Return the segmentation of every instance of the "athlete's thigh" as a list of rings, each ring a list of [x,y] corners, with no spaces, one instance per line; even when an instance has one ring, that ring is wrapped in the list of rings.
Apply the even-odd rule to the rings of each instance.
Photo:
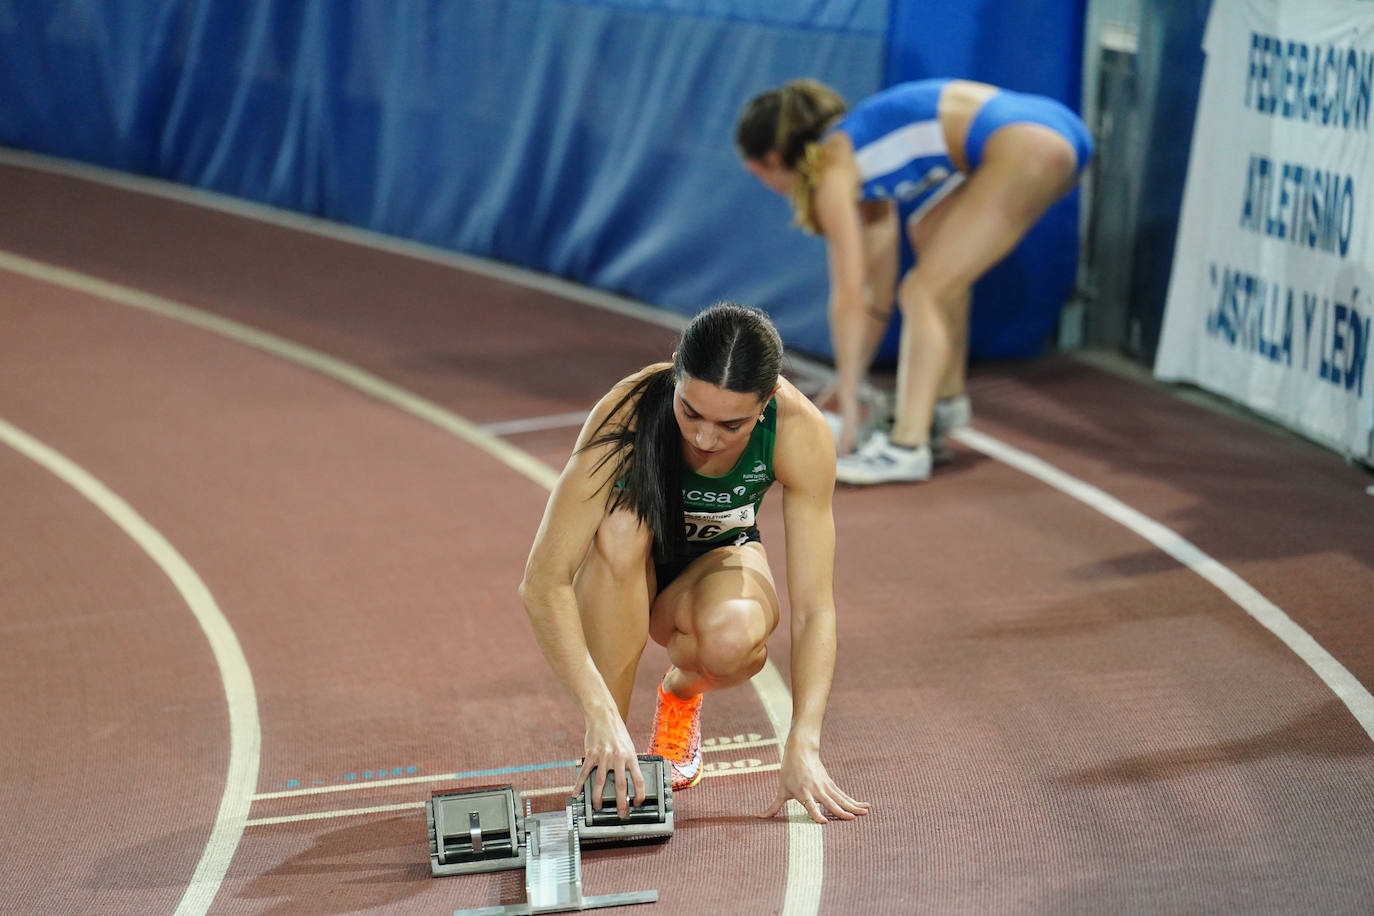
[[[1001,175],[1006,195],[1006,203],[1012,218],[1032,222],[1052,203],[1067,193],[1077,183],[1079,174],[1079,154],[1070,140],[1054,129],[1043,124],[1017,121],[995,131],[984,144],[981,163],[975,173],[985,171]]]
[[[1028,191],[1019,185],[1019,172],[1000,163],[987,163],[966,180],[959,191],[941,204],[947,206],[933,225],[914,224],[907,229],[919,256],[910,278],[940,291],[951,291],[969,287],[1011,251],[1049,206],[1063,192]]]
[[[717,548],[696,559],[658,595],[652,605],[650,617],[650,636],[658,643],[665,644],[675,631],[692,634],[697,630],[696,615],[734,599],[755,600],[764,611],[765,636],[776,627],[780,614],[779,599],[763,545],[757,541],[743,545]]]
[[[608,652],[619,655],[622,647],[642,646],[646,635],[646,611],[652,600],[655,585],[653,564],[651,560],[652,536],[633,511],[621,507],[607,512],[574,578],[574,590],[587,640],[594,658],[599,660]]]

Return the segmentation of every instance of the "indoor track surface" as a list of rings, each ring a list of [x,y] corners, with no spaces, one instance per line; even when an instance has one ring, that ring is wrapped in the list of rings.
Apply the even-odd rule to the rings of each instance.
[[[436,788],[510,782],[545,809],[560,806],[582,746],[582,720],[541,659],[516,590],[545,499],[584,413],[615,380],[670,353],[677,332],[595,295],[447,255],[163,187],[9,158],[0,167],[0,905],[3,913],[436,914],[523,900],[520,872],[432,879],[423,803]],[[929,484],[837,491],[839,656],[821,753],[833,777],[873,811],[854,823],[755,818],[772,798],[787,712],[788,626],[770,639],[771,666],[752,684],[705,698],[708,779],[676,795],[677,833],[665,844],[585,853],[586,893],[659,889],[660,903],[611,912],[658,914],[1374,913],[1374,477],[1303,441],[1074,358],[975,367],[973,425]],[[630,730],[645,741],[665,653],[651,644],[640,671]],[[765,502],[763,536],[783,585],[780,499]]]

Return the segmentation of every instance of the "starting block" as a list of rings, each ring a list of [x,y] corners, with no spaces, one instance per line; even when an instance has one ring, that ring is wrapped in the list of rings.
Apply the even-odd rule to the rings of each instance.
[[[432,873],[435,877],[525,868],[526,903],[456,911],[454,916],[521,916],[655,902],[659,899],[657,889],[586,897],[582,894],[581,845],[627,843],[670,838],[674,829],[670,769],[659,755],[638,757],[646,785],[645,801],[637,806],[631,797],[628,816],[621,820],[615,808],[615,781],[606,780],[600,806],[593,805],[593,770],[577,795],[568,798],[564,810],[531,814],[529,799],[522,800],[510,785],[434,792],[426,807]]]

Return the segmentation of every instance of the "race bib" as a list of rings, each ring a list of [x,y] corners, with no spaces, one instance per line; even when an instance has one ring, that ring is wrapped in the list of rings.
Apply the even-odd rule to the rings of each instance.
[[[717,512],[689,512],[684,514],[684,521],[687,539],[691,541],[711,541],[727,531],[740,528],[747,528],[755,525],[755,508],[752,503],[738,508]]]

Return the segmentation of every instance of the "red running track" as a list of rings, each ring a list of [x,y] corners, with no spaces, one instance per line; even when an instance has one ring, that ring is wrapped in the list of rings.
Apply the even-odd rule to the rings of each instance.
[[[581,744],[580,722],[534,647],[515,589],[546,494],[538,479],[563,463],[575,430],[567,426],[504,437],[546,467],[525,474],[433,419],[494,423],[583,412],[615,379],[671,350],[673,331],[418,252],[392,251],[141,190],[13,162],[1,166],[0,295],[0,597],[0,899],[6,912],[206,913],[440,913],[519,900],[519,874],[431,879],[421,801],[438,786],[509,781],[554,808]],[[746,687],[707,698],[712,778],[677,797],[678,831],[664,846],[588,853],[583,865],[589,894],[657,887],[662,900],[644,913],[943,913],[1370,912],[1374,893],[1374,746],[1369,689],[1374,680],[1374,499],[1369,475],[1283,433],[1186,403],[1164,388],[1063,358],[977,368],[974,432],[1033,455],[1164,526],[1253,588],[1317,648],[1288,633],[1306,659],[1179,559],[1090,506],[967,444],[929,485],[838,492],[840,650],[822,753],[844,786],[875,806],[868,819],[813,828],[751,817],[772,797],[777,743],[757,694]],[[191,597],[168,576],[178,561],[196,577],[236,641],[252,690],[230,696]],[[230,839],[206,854],[221,803],[233,794],[230,707],[254,712],[261,737]],[[647,652],[630,724],[643,734],[663,656]],[[74,466],[127,507],[110,515],[57,470]],[[323,373],[259,345],[284,340],[331,358]],[[782,582],[779,502],[768,501],[763,527]],[[328,372],[341,366],[385,383],[381,399]],[[191,886],[202,856],[223,863],[220,883]],[[142,522],[166,542],[151,554],[129,530]],[[769,645],[786,682],[787,632],[782,626]],[[191,322],[206,313],[235,323],[214,331]]]

